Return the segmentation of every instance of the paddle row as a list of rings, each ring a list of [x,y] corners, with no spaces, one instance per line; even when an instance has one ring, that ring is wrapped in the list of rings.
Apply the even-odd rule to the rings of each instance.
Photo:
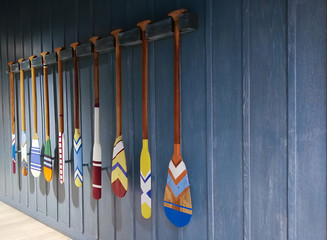
[[[186,167],[181,155],[180,136],[180,27],[181,16],[186,14],[185,8],[171,12],[169,15],[173,21],[175,45],[174,49],[174,154],[169,164],[167,182],[164,197],[164,207],[166,215],[170,221],[178,227],[182,227],[188,224],[192,215],[192,207],[189,183]],[[151,21],[145,20],[137,25],[141,32],[140,37],[142,44],[142,137],[142,149],[140,159],[141,210],[143,218],[151,218],[151,160],[149,151],[148,134],[148,40],[147,30]],[[122,99],[121,68],[121,38],[122,30],[118,29],[110,33],[114,38],[113,44],[116,51],[116,138],[113,149],[112,158],[111,178],[112,190],[120,198],[124,197],[128,189],[127,167],[122,134]],[[94,199],[100,199],[102,186],[101,180],[102,162],[100,135],[99,73],[98,66],[99,43],[100,38],[96,36],[89,39],[91,45],[84,45],[81,52],[92,52],[94,59],[94,131],[93,154],[93,195]],[[77,41],[70,45],[72,49],[72,57],[74,61],[74,93],[75,131],[73,139],[74,153],[74,182],[77,187],[81,187],[83,182],[82,138],[79,123],[80,119],[79,112],[78,47],[82,46]],[[65,150],[65,141],[63,107],[63,61],[69,52],[61,48],[55,48],[56,60],[51,62],[58,62],[59,108],[59,125],[58,142],[59,164],[59,183],[64,184]],[[51,150],[49,117],[48,76],[47,69],[50,55],[48,52],[41,52],[44,84],[45,126],[45,141],[43,161],[43,171],[47,182],[51,181],[54,168],[54,163]],[[34,55],[29,58],[32,82],[33,118],[33,133],[30,168],[34,177],[40,177],[42,167],[38,134],[37,129],[37,101],[35,67],[37,59]],[[22,137],[21,152],[22,172],[25,177],[28,173],[27,142],[25,122],[24,69],[27,62],[19,58],[20,72],[20,89],[22,124]],[[15,147],[15,113],[14,90],[14,74],[12,70],[13,62],[8,63],[10,71],[11,108],[12,130],[12,158],[13,172],[16,172]]]

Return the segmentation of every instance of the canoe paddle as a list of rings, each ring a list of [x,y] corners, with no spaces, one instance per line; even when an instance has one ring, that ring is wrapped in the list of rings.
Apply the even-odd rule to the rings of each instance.
[[[116,118],[117,132],[113,150],[112,163],[111,181],[113,192],[120,198],[124,197],[127,191],[128,187],[127,169],[126,160],[123,142],[122,137],[122,97],[121,88],[122,90],[121,83],[121,50],[118,41],[118,35],[122,30],[118,29],[111,32],[111,34],[115,37],[116,53]]]
[[[140,183],[142,192],[141,199],[141,212],[143,217],[147,219],[151,217],[151,160],[149,151],[148,146],[148,110],[147,112],[148,104],[148,42],[145,34],[146,26],[152,21],[146,20],[136,24],[141,28],[142,32],[142,42],[143,40],[142,49],[142,118],[143,132],[142,149],[140,159]]]
[[[46,181],[49,182],[51,181],[53,173],[53,166],[51,154],[51,144],[50,137],[49,132],[50,134],[49,125],[49,108],[48,87],[48,73],[47,69],[48,69],[47,65],[45,63],[45,55],[49,54],[47,52],[42,52],[41,54],[43,61],[44,81],[44,91],[45,111],[45,120],[46,140],[44,156],[43,169]]]
[[[74,61],[74,88],[75,96],[75,130],[73,143],[74,145],[74,178],[75,184],[77,187],[81,187],[83,182],[83,178],[82,157],[82,142],[80,133],[79,122],[79,89],[78,68],[78,59],[76,55],[76,47],[80,44],[77,42],[75,42],[70,45],[73,49]]]
[[[20,91],[21,111],[21,122],[22,126],[21,145],[21,154],[22,168],[22,172],[23,176],[27,176],[28,172],[27,150],[27,140],[26,133],[25,114],[25,107],[24,80],[24,72],[20,66]],[[19,59],[18,61],[21,67],[21,64],[24,59],[22,58],[23,59]]]
[[[101,190],[102,186],[101,181],[101,174],[102,160],[101,155],[100,132],[100,126],[99,120],[100,122],[99,113],[99,82],[98,59],[98,54],[95,50],[94,53],[94,87],[95,95],[94,118],[94,134],[93,157],[93,195],[94,199],[100,199],[101,197]],[[100,37],[96,36],[95,36],[89,39],[95,46],[95,41]]]
[[[41,173],[41,163],[40,154],[39,141],[37,131],[37,101],[36,88],[36,84],[35,67],[31,66],[32,87],[33,110],[33,121],[34,125],[33,130],[34,130],[32,142],[31,157],[31,171],[33,176],[35,177],[39,177]],[[33,56],[29,57],[30,62],[32,63],[33,58],[35,58],[34,54]]]
[[[180,137],[180,42],[179,19],[179,15],[187,11],[184,9],[180,9],[167,14],[172,17],[174,21],[174,33],[175,37],[174,54],[174,153],[169,165],[167,180],[164,197],[164,209],[167,217],[176,227],[182,227],[186,225],[190,222],[192,215],[192,207],[190,189],[186,166],[181,156]]]
[[[10,93],[11,99],[10,97],[11,107],[11,115],[12,133],[12,158],[13,174],[17,173],[16,172],[16,168],[15,149],[15,109],[14,84],[14,74],[11,70],[11,68],[10,68],[13,63],[14,62],[9,62],[8,64],[9,68],[10,78]]]
[[[61,62],[59,53],[62,48],[56,48],[55,51],[57,53],[58,59],[58,72],[59,92],[59,138],[58,142],[59,148],[59,179],[61,184],[65,183],[64,182],[64,155],[64,131],[63,112],[63,79],[62,60]]]

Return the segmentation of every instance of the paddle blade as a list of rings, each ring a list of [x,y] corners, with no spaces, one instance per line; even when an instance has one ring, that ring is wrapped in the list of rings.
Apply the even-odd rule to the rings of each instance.
[[[64,182],[64,160],[65,162],[64,155],[64,134],[63,132],[59,132],[59,176],[60,184],[63,184]]]
[[[28,168],[27,153],[27,149],[26,132],[22,132],[22,137],[21,154],[22,168],[22,172],[23,176],[27,176],[28,172]]]
[[[16,167],[15,152],[15,134],[12,134],[12,160],[13,172],[15,175],[16,171]]]
[[[51,181],[53,172],[53,168],[51,156],[51,143],[49,138],[46,142],[44,156],[43,168],[46,181],[49,182]]]
[[[94,199],[100,199],[101,197],[101,190],[102,186],[101,179],[101,169],[102,165],[101,160],[101,146],[99,142],[95,142],[93,148],[93,195]]]
[[[117,137],[114,144],[112,162],[112,167],[111,180],[113,192],[120,198],[124,197],[127,191],[128,187],[127,169],[126,160],[122,138],[122,136],[118,136],[120,137]]]
[[[31,157],[31,171],[33,176],[35,177],[39,177],[41,173],[41,164],[40,153],[39,142],[37,134],[34,134],[32,142]]]
[[[140,162],[140,183],[142,192],[141,199],[141,212],[143,217],[147,219],[151,217],[151,161],[149,152],[148,147],[148,139],[143,139],[143,145],[141,153]]]
[[[189,183],[186,166],[182,159],[176,167],[173,162],[174,161],[170,161],[165,191],[164,198],[164,207],[165,213],[167,217],[174,225],[178,227],[182,227],[186,225],[190,222],[192,215],[192,207],[190,190]]]
[[[83,177],[82,158],[82,142],[79,129],[75,129],[74,140],[74,168],[75,166],[74,174],[74,178],[75,184],[77,187],[81,187],[83,182]]]

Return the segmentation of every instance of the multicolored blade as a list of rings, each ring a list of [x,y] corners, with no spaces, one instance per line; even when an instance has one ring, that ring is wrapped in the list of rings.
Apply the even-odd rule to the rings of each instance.
[[[74,168],[75,166],[74,174],[74,178],[75,184],[77,187],[81,187],[83,182],[83,177],[82,158],[82,142],[79,129],[75,129],[74,140]]]
[[[63,132],[59,132],[59,176],[60,184],[63,184],[64,182],[64,167],[65,163],[64,154],[64,134]]]
[[[21,143],[22,141],[21,150],[21,154],[22,168],[22,172],[23,176],[27,176],[28,172],[28,168],[27,153],[27,149],[26,149],[27,147],[26,132],[22,132],[22,138]]]
[[[41,162],[40,155],[39,140],[37,134],[34,134],[32,141],[31,158],[31,171],[33,176],[35,177],[39,177],[41,173]]]
[[[140,183],[142,192],[141,199],[141,208],[142,216],[147,219],[151,217],[151,161],[148,146],[148,139],[143,139],[143,145],[141,153],[140,162]]]
[[[12,160],[13,172],[15,175],[16,171],[16,166],[15,151],[15,134],[12,134]]]
[[[192,215],[192,207],[189,183],[186,166],[182,159],[176,167],[172,160],[170,161],[164,198],[164,207],[165,213],[167,217],[174,225],[178,227],[182,227],[186,225],[190,222]]]
[[[113,151],[111,180],[113,192],[120,198],[124,197],[128,189],[128,184],[127,169],[126,160],[123,143],[122,136],[118,136],[115,141]]]
[[[49,182],[51,181],[53,173],[53,164],[51,156],[51,144],[50,137],[46,142],[44,156],[43,168],[46,181]]]

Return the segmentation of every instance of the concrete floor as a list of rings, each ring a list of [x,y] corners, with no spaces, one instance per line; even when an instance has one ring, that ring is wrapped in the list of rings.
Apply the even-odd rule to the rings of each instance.
[[[7,205],[0,201],[0,239],[3,240],[62,240],[71,239],[45,225],[34,219],[11,207]]]

